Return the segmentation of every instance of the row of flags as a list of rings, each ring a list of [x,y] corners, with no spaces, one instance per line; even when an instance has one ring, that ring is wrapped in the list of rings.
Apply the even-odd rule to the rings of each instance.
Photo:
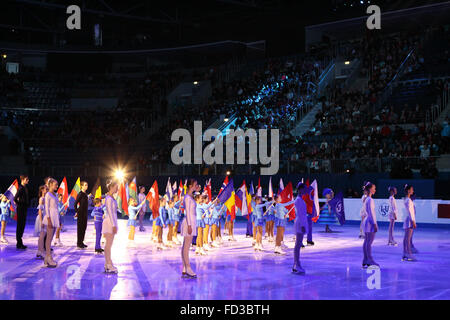
[[[234,189],[233,180],[229,181],[227,176],[224,181],[218,195],[219,202],[224,204],[227,209],[227,214],[230,215],[232,220],[234,220],[236,215],[236,207],[240,210],[243,216],[247,217],[249,220],[249,216],[252,212],[252,208],[251,204],[252,194],[255,194],[252,181],[250,185],[250,192],[247,191],[245,179],[241,185],[235,192]],[[281,199],[281,203],[286,203],[293,200],[293,188],[291,182],[285,188],[281,179],[280,187],[277,196],[280,195]],[[289,220],[295,219],[294,203],[286,207],[289,213]],[[262,197],[262,188],[259,178],[256,195]],[[269,194],[268,196],[273,198],[273,191],[270,177],[269,188]]]
[[[253,194],[262,197],[262,189],[259,177],[256,192],[255,192],[252,180],[248,190],[244,180],[239,188],[235,192],[233,180],[226,176],[218,195],[219,202],[223,204],[227,209],[227,215],[230,215],[233,221],[236,216],[236,209],[240,210],[241,214],[249,219],[249,216],[252,212],[251,200]],[[129,183],[121,182],[116,197],[119,211],[124,215],[128,215],[128,202],[130,198],[134,199],[138,202],[138,192],[137,188],[136,177]],[[316,179],[310,185],[308,179],[305,184],[308,188],[307,192],[302,197],[306,204],[308,213],[313,215],[313,221],[316,222],[320,213],[318,186]],[[285,188],[282,178],[280,178],[278,193],[274,195],[272,184],[272,177],[269,178],[268,196],[272,198],[281,196],[281,203],[286,203],[293,200],[293,187],[290,181]],[[66,209],[69,205],[67,201],[71,199],[75,200],[81,190],[81,185],[80,178],[77,179],[69,195],[67,180],[65,176],[57,189],[57,193],[63,196],[62,202],[66,204]],[[145,198],[154,218],[159,217],[159,191],[156,179]],[[180,180],[178,186],[176,180],[172,185],[169,176],[165,191],[165,197],[170,201],[176,193],[179,198],[186,193],[187,179],[184,183]],[[340,224],[344,224],[345,220],[345,216],[343,204],[343,193],[338,193],[329,203],[332,211],[335,212]],[[14,201],[13,201],[19,187],[17,178],[4,194],[11,202],[11,210],[14,214],[16,210]],[[207,195],[210,201],[212,201],[212,195],[211,178],[204,185],[203,194]],[[94,198],[102,198],[102,193],[99,178],[93,188],[94,194]],[[294,220],[295,216],[294,203],[286,207],[289,214],[289,220]],[[17,219],[15,213],[12,218]],[[185,209],[181,206],[182,211]]]

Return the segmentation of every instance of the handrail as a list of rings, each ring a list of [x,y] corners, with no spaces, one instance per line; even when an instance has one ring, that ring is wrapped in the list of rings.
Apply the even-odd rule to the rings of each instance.
[[[404,71],[406,62],[407,62],[412,54],[415,50],[414,48],[410,50],[410,51],[397,70],[396,74],[394,76],[389,82],[378,97],[377,101],[374,106],[376,110],[377,109],[381,108],[382,104],[384,104],[388,98],[392,93],[393,89],[393,85],[397,82],[397,79],[402,72]]]

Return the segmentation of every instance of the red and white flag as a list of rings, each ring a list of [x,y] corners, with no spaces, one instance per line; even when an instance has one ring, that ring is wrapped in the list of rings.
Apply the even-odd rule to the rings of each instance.
[[[151,209],[153,218],[154,219],[159,216],[159,194],[157,181],[155,180],[153,184],[146,197],[146,199],[149,203],[149,208]]]
[[[63,204],[65,204],[67,201],[69,197],[67,179],[66,181],[66,177],[64,177],[57,191],[58,194],[62,194],[63,198],[62,199]],[[68,204],[65,207],[67,210]]]

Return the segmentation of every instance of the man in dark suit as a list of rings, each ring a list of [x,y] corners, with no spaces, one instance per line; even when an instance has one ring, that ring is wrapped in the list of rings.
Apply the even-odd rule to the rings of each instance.
[[[83,249],[87,247],[84,243],[85,234],[87,226],[88,212],[88,196],[86,192],[88,188],[88,184],[86,181],[82,181],[80,184],[81,189],[77,196],[74,206],[77,216],[77,248]]]
[[[29,183],[29,179],[27,175],[20,175],[20,183],[19,188],[14,198],[14,202],[16,203],[17,209],[17,217],[16,240],[17,241],[16,248],[18,249],[26,249],[27,247],[23,244],[22,239],[26,223],[27,212],[30,201],[27,185]]]

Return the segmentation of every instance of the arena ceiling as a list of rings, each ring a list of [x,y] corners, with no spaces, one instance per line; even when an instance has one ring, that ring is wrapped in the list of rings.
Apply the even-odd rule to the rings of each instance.
[[[360,16],[364,16],[369,0],[323,0],[307,1],[285,0],[217,0],[184,1],[166,0],[162,1],[138,0],[117,1],[105,0],[5,0],[1,2],[0,21],[0,41],[27,44],[42,44],[58,46],[67,45],[90,46],[93,42],[93,26],[97,24],[101,25],[103,38],[103,47],[157,48],[226,40],[250,41],[267,40],[269,50],[273,55],[290,53],[302,49],[304,42],[304,26]],[[80,5],[82,12],[82,30],[76,32],[67,30],[65,22],[67,18],[66,7],[72,4]],[[443,1],[392,0],[371,1],[378,4],[384,10],[396,10]]]

